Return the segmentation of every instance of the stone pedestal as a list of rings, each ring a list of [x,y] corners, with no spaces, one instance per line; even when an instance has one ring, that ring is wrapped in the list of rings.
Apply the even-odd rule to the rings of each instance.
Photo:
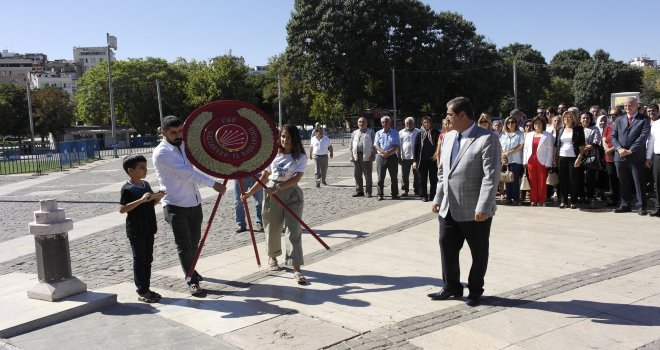
[[[73,221],[65,217],[65,212],[57,207],[57,201],[54,199],[40,200],[40,210],[34,212],[35,221],[29,224],[29,231],[35,238],[37,269],[39,283],[30,289],[27,294],[29,298],[50,301],[58,300],[87,290],[86,284],[72,276],[69,250],[68,233],[73,227]]]

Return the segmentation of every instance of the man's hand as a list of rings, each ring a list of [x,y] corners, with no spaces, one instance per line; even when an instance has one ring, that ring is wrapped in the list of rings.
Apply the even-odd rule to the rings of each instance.
[[[417,163],[415,162],[412,163],[412,168],[413,170],[417,170]]]
[[[166,194],[166,192],[164,191],[160,191],[153,194],[152,193],[151,199],[158,201],[162,199]]]
[[[623,148],[619,148],[618,151],[619,155],[622,157],[624,157],[628,155],[628,150],[627,150]]]
[[[375,161],[376,157],[375,155],[372,155],[370,159],[371,162]]]
[[[351,155],[350,160],[350,162],[355,162],[356,161],[353,155]]]
[[[437,204],[433,204],[431,209],[433,213],[439,213],[440,207],[441,206]]]
[[[645,167],[648,168],[652,168],[652,160],[646,160],[645,163]]]
[[[212,188],[216,191],[222,195],[224,194],[226,190],[226,186],[218,182],[215,182]]]
[[[486,220],[490,217],[488,215],[478,212],[476,212],[475,215],[475,221],[481,222]]]

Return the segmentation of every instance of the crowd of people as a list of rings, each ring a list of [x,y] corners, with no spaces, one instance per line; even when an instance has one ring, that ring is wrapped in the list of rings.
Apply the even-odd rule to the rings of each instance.
[[[575,107],[539,108],[534,118],[528,118],[524,111],[515,109],[503,120],[493,120],[486,112],[476,118],[469,99],[458,97],[447,103],[447,115],[442,122],[442,130],[433,129],[430,117],[422,117],[419,130],[413,118],[405,118],[405,129],[395,130],[389,117],[381,117],[382,129],[375,132],[367,127],[367,120],[361,117],[349,143],[350,159],[354,166],[355,190],[353,197],[373,196],[372,169],[376,162],[378,201],[385,198],[384,182],[388,172],[391,180],[391,199],[399,199],[398,167],[402,169],[401,196],[408,196],[410,191],[424,202],[432,201],[432,211],[439,214],[439,236],[444,286],[439,292],[428,294],[433,301],[463,296],[458,259],[460,250],[466,240],[472,252],[473,263],[470,271],[468,305],[480,305],[487,265],[490,227],[496,210],[495,196],[503,196],[504,204],[519,205],[529,197],[530,206],[545,206],[556,197],[562,209],[594,204],[599,199],[616,208],[615,213],[631,212],[635,206],[640,215],[647,215],[647,195],[654,192],[652,187],[655,182],[655,208],[649,214],[660,217],[660,127],[658,105],[651,104],[642,109],[635,98],[626,98],[623,107],[606,111],[595,106],[581,112]],[[160,295],[149,289],[154,237],[157,229],[154,205],[162,201],[164,219],[171,227],[180,261],[191,295],[203,297],[205,292],[199,283],[204,278],[192,268],[201,235],[202,216],[200,186],[210,186],[222,195],[226,190],[225,185],[193,168],[182,145],[183,121],[171,115],[163,120],[161,131],[163,140],[154,151],[152,159],[162,191],[154,192],[146,181],[147,161],[143,156],[126,157],[122,166],[130,178],[121,190],[120,213],[127,213],[126,227],[133,254],[134,279],[139,300],[150,303],[160,301]],[[315,180],[316,188],[326,184],[328,157],[333,158],[333,149],[323,129],[316,125],[308,152],[303,147],[299,131],[295,125],[285,125],[280,129],[277,156],[260,175],[260,181],[236,180],[234,192],[238,233],[246,230],[244,207],[249,197],[255,196],[256,231],[265,231],[270,271],[281,270],[277,257],[284,255],[284,264],[292,266],[293,278],[299,285],[307,282],[300,268],[304,264],[301,238],[302,228],[295,216],[301,217],[304,204],[303,192],[298,185],[309,159],[316,162]],[[285,231],[285,248],[283,252],[280,236]],[[409,181],[411,171],[414,177],[412,187]]]
[[[628,98],[622,107],[613,108],[609,112],[594,105],[584,111],[561,104],[557,107],[538,107],[536,116],[531,118],[522,110],[514,109],[506,118],[493,120],[487,112],[478,116],[475,125],[496,133],[501,145],[502,174],[497,193],[505,205],[520,205],[527,202],[532,206],[556,205],[560,208],[568,208],[610,206],[618,213],[637,210],[640,215],[647,215],[647,197],[659,191],[653,190],[659,174],[654,156],[660,154],[651,126],[658,118],[658,105],[652,104],[641,108],[635,98]],[[391,175],[391,199],[399,199],[399,191],[406,197],[410,191],[409,177],[412,170],[414,195],[425,201],[433,199],[437,185],[437,165],[444,136],[452,127],[448,119],[443,119],[442,130],[433,129],[430,117],[422,117],[420,129],[415,127],[415,119],[405,118],[405,127],[398,132],[392,130],[390,117],[381,118],[382,129],[375,133],[367,127],[366,118],[358,119],[358,129],[352,133],[349,145],[355,176],[356,190],[353,196],[372,196],[372,162],[376,163],[378,200],[384,199],[384,182],[387,171]],[[651,216],[659,216],[659,201],[657,197]],[[399,188],[397,161],[401,168],[402,180]]]

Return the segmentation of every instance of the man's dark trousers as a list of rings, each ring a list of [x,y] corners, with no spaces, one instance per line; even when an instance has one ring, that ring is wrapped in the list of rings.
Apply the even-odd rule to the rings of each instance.
[[[178,254],[181,265],[185,275],[187,276],[192,265],[199,243],[201,236],[201,226],[203,218],[201,204],[194,207],[180,207],[172,205],[168,205],[164,207],[164,218],[171,226],[173,231]],[[188,284],[195,284],[199,283],[198,274],[194,273]]]
[[[619,189],[621,201],[620,207],[625,207],[632,208],[632,191],[635,191],[637,202],[637,206],[640,208],[646,208],[646,198],[641,177],[643,173],[643,162],[625,159],[621,161],[615,161],[615,164],[619,179]]]
[[[398,158],[396,154],[391,154],[388,158],[384,158],[379,155],[376,158],[376,163],[378,179],[377,186],[378,195],[383,197],[384,193],[384,182],[386,174],[386,170],[389,174],[391,179],[391,192],[392,196],[398,196]]]
[[[465,241],[467,241],[472,257],[472,264],[468,279],[470,294],[474,296],[481,296],[483,293],[484,279],[487,269],[489,254],[489,241],[490,229],[492,222],[492,217],[482,222],[474,221],[458,222],[454,221],[449,210],[445,219],[439,215],[440,231],[439,238],[444,286],[446,288],[454,293],[462,293],[463,287],[460,281],[460,270],[459,259],[460,251]]]

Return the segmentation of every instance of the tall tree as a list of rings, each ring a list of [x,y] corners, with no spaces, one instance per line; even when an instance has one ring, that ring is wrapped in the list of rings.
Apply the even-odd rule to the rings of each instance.
[[[628,65],[620,61],[604,60],[589,60],[581,63],[576,71],[573,83],[573,90],[575,97],[575,104],[579,107],[584,108],[592,105],[609,106],[611,99],[611,93],[630,91],[640,91],[642,87],[642,77],[643,73],[642,69]]]
[[[645,67],[643,70],[643,83],[641,91],[641,98],[643,102],[650,103],[660,103],[660,70],[653,68],[649,67]]]
[[[29,133],[29,118],[28,113],[26,89],[12,84],[0,84],[0,134],[17,136],[21,138]]]
[[[33,112],[35,130],[42,138],[50,133],[56,137],[61,134],[61,129],[71,125],[74,120],[74,110],[73,105],[66,91],[56,87],[47,86],[34,92],[32,96],[33,100]]]
[[[552,59],[549,66],[551,75],[565,79],[572,80],[575,74],[575,72],[580,63],[591,59],[589,52],[581,48],[573,49],[562,50],[556,53]]]
[[[117,125],[128,125],[133,127],[141,134],[153,134],[160,123],[157,96],[156,79],[160,80],[163,113],[184,116],[191,111],[184,103],[185,95],[184,85],[186,81],[185,72],[175,64],[171,64],[160,58],[147,57],[146,59],[134,59],[113,62],[113,85],[116,121]],[[77,103],[76,117],[88,124],[97,125],[110,125],[110,114],[107,69],[107,62],[88,70],[79,80],[75,99]]]
[[[550,85],[550,74],[544,58],[538,50],[533,49],[531,45],[527,44],[514,43],[500,49],[500,53],[506,63],[508,73],[507,75],[508,81],[513,81],[513,63],[516,62],[518,101],[518,106],[529,111],[534,111],[538,105],[539,101],[544,95],[544,87]],[[509,98],[513,97],[513,88],[510,93]],[[508,114],[508,110],[502,110],[501,113]]]
[[[193,67],[188,73],[188,80],[186,84],[187,103],[194,108],[215,100],[224,99],[247,100],[251,95],[247,78],[248,69],[243,60],[233,56],[226,55],[216,57],[209,62],[201,62]]]

